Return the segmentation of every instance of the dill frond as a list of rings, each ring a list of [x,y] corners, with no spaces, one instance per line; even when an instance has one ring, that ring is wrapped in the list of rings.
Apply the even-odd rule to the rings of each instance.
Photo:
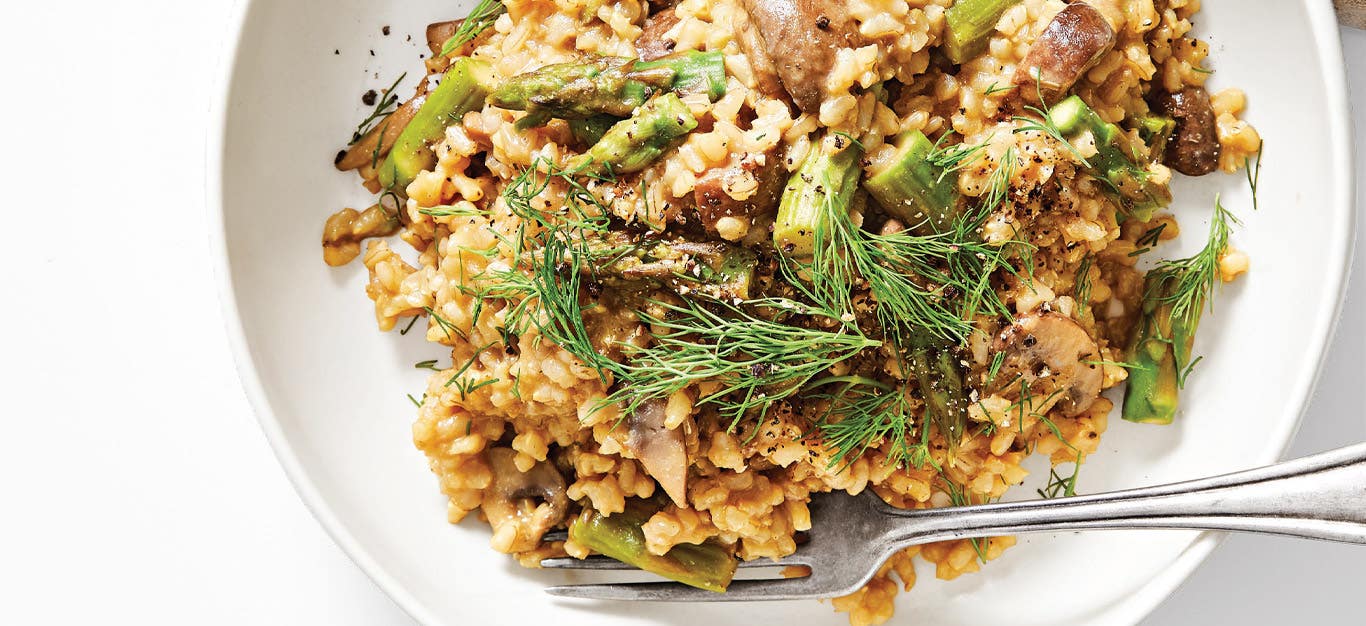
[[[442,45],[441,56],[447,56],[467,43],[474,40],[495,22],[498,17],[504,14],[507,10],[500,0],[481,0],[467,16],[454,34]]]
[[[613,365],[620,386],[605,402],[623,404],[629,412],[650,399],[664,398],[687,387],[704,381],[720,385],[717,389],[697,399],[696,404],[714,404],[735,429],[743,418],[755,411],[762,416],[774,404],[805,390],[809,382],[836,364],[856,356],[864,350],[881,346],[881,342],[864,335],[854,325],[841,323],[835,331],[800,327],[761,317],[750,311],[760,309],[793,315],[838,320],[828,311],[787,299],[771,298],[749,301],[738,305],[717,301],[705,305],[689,300],[681,304],[653,301],[657,313],[640,312],[642,322],[657,329],[649,346],[628,351],[624,363]]]
[[[378,124],[382,121],[387,121],[388,117],[397,109],[398,97],[394,92],[402,81],[406,78],[406,72],[398,77],[382,94],[369,115],[357,126],[348,145],[353,145],[358,142]],[[380,147],[377,145],[375,152],[379,152]]]

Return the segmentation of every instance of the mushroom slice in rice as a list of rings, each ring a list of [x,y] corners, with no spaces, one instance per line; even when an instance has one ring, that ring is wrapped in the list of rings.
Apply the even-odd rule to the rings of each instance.
[[[641,34],[634,43],[638,57],[643,61],[652,61],[668,55],[674,50],[676,42],[666,37],[667,32],[681,21],[671,4],[650,14],[643,25]]]
[[[1156,92],[1149,96],[1150,103],[1158,110],[1176,121],[1175,132],[1166,143],[1163,163],[1175,170],[1189,176],[1201,176],[1214,172],[1218,167],[1222,149],[1218,136],[1217,121],[1208,92],[1200,87],[1188,87],[1176,93]]]
[[[1033,312],[1019,318],[997,336],[993,349],[1006,354],[995,380],[1000,392],[1018,388],[1021,396],[1029,395],[1043,404],[1033,404],[1033,409],[1043,411],[1052,402],[1068,416],[1075,416],[1088,409],[1101,392],[1103,378],[1098,346],[1081,325],[1070,318],[1055,312]]]
[[[409,123],[426,101],[427,95],[426,80],[419,82],[418,90],[412,98],[400,105],[390,114],[373,125],[370,130],[345,151],[338,155],[335,165],[339,171],[348,171],[378,164],[387,155]]]
[[[815,116],[825,98],[827,78],[834,69],[837,51],[842,48],[859,48],[864,41],[844,2],[832,0],[743,0],[743,7],[756,28],[756,32],[782,83],[800,110]]]
[[[1014,79],[1015,84],[1025,87],[1024,93],[1028,96],[1035,95],[1029,87],[1035,87],[1046,101],[1051,102],[1066,94],[1084,74],[1113,49],[1116,39],[1115,31],[1105,17],[1095,8],[1083,2],[1074,2],[1058,13],[1031,47],[1023,63],[1019,66]]]
[[[492,483],[484,493],[482,508],[494,530],[495,541],[505,533],[504,528],[511,527],[515,534],[504,550],[510,553],[521,552],[533,549],[539,544],[544,534],[564,521],[568,513],[569,504],[564,478],[550,462],[538,462],[526,472],[522,472],[515,463],[518,452],[509,448],[492,448],[485,453],[492,472]]]
[[[625,446],[676,504],[686,507],[686,485],[688,462],[682,428],[669,429],[666,425],[666,402],[662,399],[652,399],[640,404],[627,420],[628,431]]]

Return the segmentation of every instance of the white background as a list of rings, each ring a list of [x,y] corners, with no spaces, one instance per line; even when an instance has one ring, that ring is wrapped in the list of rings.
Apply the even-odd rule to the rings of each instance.
[[[412,623],[336,548],[298,500],[271,454],[240,389],[223,333],[206,233],[204,151],[211,100],[216,96],[231,0],[5,1],[0,8],[0,54],[5,70],[0,99],[0,216],[0,556],[0,624],[251,624],[404,625]],[[1242,535],[1229,539],[1147,623],[1155,625],[1210,624],[1358,623],[1366,549]],[[1349,298],[1322,381],[1291,454],[1300,455],[1366,440],[1366,265],[1359,255]],[[1366,32],[1344,31],[1356,102],[1366,102]],[[1366,144],[1366,110],[1359,105],[1357,146]]]

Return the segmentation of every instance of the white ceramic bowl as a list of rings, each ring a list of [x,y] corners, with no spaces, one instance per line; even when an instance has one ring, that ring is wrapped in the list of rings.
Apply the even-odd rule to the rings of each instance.
[[[629,624],[642,620],[671,624],[844,624],[846,618],[815,602],[702,606],[590,604],[553,600],[538,591],[545,584],[572,581],[572,574],[526,571],[488,548],[488,529],[475,521],[451,527],[434,479],[409,439],[414,410],[404,394],[421,390],[424,376],[412,363],[446,354],[418,337],[376,333],[359,263],[333,270],[322,264],[318,242],[322,222],[333,210],[370,202],[352,175],[334,172],[331,158],[364,112],[359,96],[404,71],[418,72],[423,26],[461,14],[471,3],[440,0],[254,0],[242,2],[209,160],[213,210],[229,328],[244,385],[285,470],[323,525],[362,568],[409,613],[427,625],[484,623]],[[1251,98],[1249,118],[1267,139],[1258,213],[1252,213],[1245,180],[1221,175],[1180,182],[1175,190],[1184,235],[1163,254],[1187,254],[1200,244],[1216,192],[1246,223],[1233,240],[1252,257],[1252,272],[1217,296],[1217,310],[1202,327],[1196,351],[1207,356],[1184,394],[1181,416],[1171,427],[1139,426],[1112,419],[1101,450],[1086,464],[1079,487],[1089,493],[1198,477],[1272,462],[1287,445],[1309,393],[1340,301],[1352,228],[1349,132],[1341,52],[1329,1],[1207,1],[1198,25],[1212,43],[1213,87],[1240,86]],[[1027,538],[981,572],[944,584],[922,563],[919,584],[899,599],[897,624],[1134,624],[1171,592],[1212,549],[1220,537],[1183,532],[1113,532]]]

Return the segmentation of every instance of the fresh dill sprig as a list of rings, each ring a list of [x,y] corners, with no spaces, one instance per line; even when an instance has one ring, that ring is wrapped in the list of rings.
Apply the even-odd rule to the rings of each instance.
[[[971,497],[966,491],[964,487],[941,475],[942,482],[945,486],[945,493],[948,495],[953,506],[958,507],[969,506],[972,504]],[[980,539],[974,538],[969,540],[980,561],[985,564],[987,560],[985,549]]]
[[[623,403],[628,414],[647,400],[665,398],[689,386],[706,381],[718,387],[697,400],[696,405],[714,404],[733,429],[752,411],[762,416],[774,404],[803,391],[809,382],[833,366],[882,343],[864,335],[854,325],[841,323],[833,331],[795,326],[758,316],[752,311],[763,310],[783,314],[839,320],[829,311],[787,299],[771,298],[735,304],[717,301],[705,305],[689,300],[682,304],[654,301],[651,307],[659,312],[641,311],[641,322],[655,329],[650,346],[627,350],[625,362],[611,365],[621,385],[604,403]]]
[[[464,339],[466,338],[465,334],[456,326],[437,313],[430,307],[423,307],[424,310],[433,320],[444,333],[448,341],[452,341],[454,335]]]
[[[498,378],[489,378],[477,383],[464,376],[479,359],[482,354],[496,344],[491,342],[477,349],[471,357],[460,368],[456,370],[444,386],[449,387],[454,387],[460,392],[462,401],[476,390],[485,386],[498,382]]]
[[[1004,363],[1007,353],[1003,351],[999,351],[994,354],[986,374],[985,385],[990,386],[998,375]]]
[[[406,394],[407,397],[414,406],[418,408],[421,408],[423,400],[424,402],[427,396],[424,392],[421,400],[417,399],[411,394]]]
[[[783,269],[791,284],[802,285],[804,275],[810,282],[809,297],[835,312],[852,315],[853,288],[864,283],[877,303],[876,316],[884,332],[903,345],[913,335],[931,337],[954,344],[961,344],[972,331],[972,321],[980,312],[1010,314],[991,287],[990,276],[999,268],[1010,268],[1005,247],[982,243],[975,233],[985,215],[972,211],[957,219],[950,233],[920,236],[909,231],[886,234],[873,234],[858,227],[845,207],[828,206],[815,230],[813,259],[808,263],[788,262]]]
[[[1219,273],[1219,258],[1227,248],[1232,225],[1241,224],[1234,215],[1222,206],[1220,200],[1216,197],[1214,214],[1211,220],[1209,234],[1205,246],[1193,256],[1183,259],[1162,261],[1153,271],[1167,280],[1174,281],[1176,287],[1158,301],[1172,305],[1172,319],[1181,319],[1193,328],[1218,279]]]
[[[400,336],[405,336],[413,327],[418,320],[419,316],[415,315],[411,317],[409,322],[400,332]]]
[[[406,77],[406,72],[398,77],[383,93],[375,105],[372,111],[357,127],[348,145],[353,145],[361,140],[377,124],[381,121],[387,121],[388,117],[397,109],[398,96],[394,93],[398,86]],[[378,145],[375,152],[378,152]]]
[[[1077,495],[1076,486],[1082,461],[1082,455],[1078,452],[1071,475],[1064,477],[1059,473],[1056,466],[1051,467],[1048,482],[1045,486],[1037,491],[1041,498],[1048,499],[1054,499],[1060,497],[1071,497]]]
[[[950,130],[941,135],[925,158],[930,164],[942,169],[938,181],[942,180],[949,175],[957,172],[976,160],[981,153],[988,147],[989,137],[987,141],[972,145],[961,143],[949,146],[943,146],[944,142],[955,132]]]
[[[879,442],[886,442],[885,462],[899,467],[912,466],[922,470],[928,464],[939,469],[930,453],[929,428],[915,428],[916,418],[906,389],[893,387],[872,379],[856,377],[845,382],[837,392],[825,394],[811,394],[808,399],[829,401],[829,406],[817,420],[817,428],[825,445],[835,450],[828,467],[842,471]],[[912,439],[913,430],[918,430],[919,437]]]
[[[1024,107],[1026,111],[1034,114],[1038,119],[1025,116],[1015,116],[1011,119],[1023,125],[1015,129],[1013,133],[1039,132],[1048,136],[1064,146],[1083,166],[1090,168],[1091,164],[1070,141],[1068,141],[1051,117],[1051,109],[1046,105],[1042,109],[1037,107],[1029,106]]]
[[[1146,231],[1136,240],[1135,245],[1140,247],[1127,255],[1131,257],[1139,256],[1148,252],[1160,241],[1161,236],[1168,224],[1169,223],[1164,221]]]
[[[981,226],[1006,197],[1015,165],[1014,151],[1008,151],[991,178],[991,188],[978,208],[961,213],[942,234],[922,235],[907,231],[885,234],[870,233],[857,225],[846,207],[827,205],[816,223],[812,258],[808,263],[786,259],[780,268],[787,281],[807,298],[852,324],[855,294],[866,291],[875,303],[874,314],[883,334],[897,350],[899,357],[906,360],[917,347],[962,345],[974,330],[973,322],[981,315],[1012,317],[992,285],[992,277],[1001,273],[1021,275],[1011,263],[1012,246],[984,244],[979,233]],[[919,462],[925,459],[900,434],[910,433],[915,421],[898,409],[896,395],[871,388],[846,390],[844,397],[825,395],[835,412],[822,421],[838,462],[848,464],[879,442],[892,438],[889,460]],[[1031,249],[1024,242],[1010,242],[1027,257]],[[926,437],[928,428],[917,431]]]
[[[414,366],[417,369],[428,369],[434,371],[441,371],[436,365],[438,360],[426,360],[419,362],[415,363]]]
[[[1193,256],[1182,259],[1161,261],[1148,275],[1149,293],[1145,293],[1144,298],[1170,307],[1170,318],[1173,324],[1179,323],[1190,329],[1196,328],[1207,303],[1212,311],[1213,305],[1210,296],[1219,278],[1219,258],[1228,247],[1229,236],[1233,226],[1240,224],[1236,216],[1223,207],[1217,195],[1206,245]],[[1178,386],[1182,387],[1193,368],[1202,359],[1198,357],[1187,363],[1177,363],[1178,369],[1177,376]]]
[[[443,205],[419,209],[419,214],[435,217],[481,217],[489,215],[488,211],[482,210],[477,208],[472,205]]]
[[[592,343],[586,325],[580,299],[585,273],[591,277],[604,256],[617,254],[617,249],[600,245],[609,225],[608,211],[588,185],[596,181],[611,182],[608,178],[560,168],[546,159],[539,158],[509,183],[503,192],[502,199],[510,212],[522,220],[513,235],[496,234],[499,240],[521,264],[491,277],[494,285],[483,290],[479,297],[507,300],[513,303],[506,312],[508,331],[520,334],[529,325],[535,325],[542,335],[597,371],[602,382],[607,383],[612,361]],[[559,209],[552,210],[550,196],[560,200]]]
[[[1250,157],[1245,159],[1244,167],[1252,196],[1252,206],[1254,211],[1257,211],[1259,207],[1258,200],[1258,190],[1263,159],[1264,141],[1260,141],[1256,156],[1256,161],[1255,170],[1250,161]]]
[[[994,81],[983,94],[984,96],[988,96],[1003,92],[1009,91],[1016,88],[1014,85],[1000,86]]]
[[[442,46],[441,56],[447,56],[467,43],[474,40],[495,22],[497,18],[508,11],[500,0],[481,0],[466,17],[458,29]]]
[[[1075,276],[1074,299],[1077,304],[1079,312],[1084,314],[1089,306],[1092,287],[1091,271],[1093,264],[1093,255],[1088,254],[1082,260],[1078,266]]]

